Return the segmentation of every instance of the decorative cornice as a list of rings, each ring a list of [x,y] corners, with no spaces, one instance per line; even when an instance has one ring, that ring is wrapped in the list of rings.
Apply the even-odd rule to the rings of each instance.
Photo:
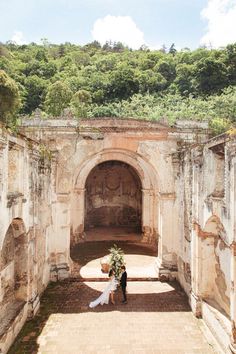
[[[176,194],[171,192],[172,193],[159,193],[161,201],[162,200],[175,200],[176,198]]]

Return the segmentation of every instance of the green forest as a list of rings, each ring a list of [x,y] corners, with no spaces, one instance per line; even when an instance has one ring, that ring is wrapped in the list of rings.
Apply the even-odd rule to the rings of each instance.
[[[0,44],[0,119],[8,125],[17,126],[17,118],[23,115],[31,115],[39,107],[44,117],[59,117],[65,108],[69,108],[75,117],[79,118],[106,117],[129,117],[153,120],[167,119],[172,125],[177,119],[192,120],[207,120],[215,135],[230,129],[236,123],[236,44],[231,44],[224,48],[216,49],[200,48],[192,51],[187,48],[177,51],[174,44],[169,48],[164,47],[159,50],[152,51],[144,46],[137,50],[133,50],[119,43],[108,42],[102,46],[96,41],[83,46],[67,43],[59,45],[51,44],[45,38],[40,45],[33,43],[26,45],[20,45],[10,42]]]

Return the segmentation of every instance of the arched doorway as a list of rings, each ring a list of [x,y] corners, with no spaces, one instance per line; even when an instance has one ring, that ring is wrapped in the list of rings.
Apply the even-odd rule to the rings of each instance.
[[[147,278],[156,277],[156,271],[155,264],[157,253],[158,217],[159,196],[158,191],[158,176],[150,162],[136,152],[119,149],[106,149],[88,157],[74,172],[74,191],[71,197],[71,237],[70,241],[71,273],[72,277],[82,277],[91,278],[108,276],[101,272],[101,258],[109,253],[110,248],[115,243],[124,251],[126,264],[129,269],[129,276],[140,278],[140,272],[132,265],[137,264],[142,270],[142,277]],[[127,233],[127,227],[130,228]]]
[[[101,163],[94,167],[87,177],[85,188],[85,231],[95,227],[129,228],[136,232],[141,232],[142,197],[141,182],[139,177],[133,167],[124,162],[111,160]]]
[[[2,286],[1,287],[1,298],[0,307],[2,311],[8,311],[9,306],[11,307],[15,302],[19,301],[23,302],[27,300],[27,236],[25,231],[25,227],[22,219],[16,218],[12,222],[7,230],[1,251],[0,256],[0,274]]]
[[[140,218],[142,237],[144,242],[154,243],[157,241],[158,233],[158,223],[160,215],[159,210],[159,182],[158,174],[150,162],[136,152],[115,148],[117,149],[106,149],[93,155],[88,157],[83,163],[79,165],[74,174],[74,190],[71,196],[71,225],[70,234],[71,238],[70,243],[72,245],[77,244],[84,236],[87,206],[85,205],[86,199],[86,181],[91,172],[97,166],[105,162],[109,162],[114,161],[128,165],[130,173],[132,173],[137,182],[138,180],[141,193],[141,207]]]

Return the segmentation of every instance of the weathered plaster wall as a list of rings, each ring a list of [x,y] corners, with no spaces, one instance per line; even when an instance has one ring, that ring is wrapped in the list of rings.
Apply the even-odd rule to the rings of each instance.
[[[192,275],[191,268],[191,242],[192,220],[192,175],[191,154],[191,150],[187,147],[180,145],[179,148],[179,152],[174,156],[175,172],[175,188],[177,192],[178,215],[178,225],[179,229],[178,238],[178,257],[177,261],[178,269],[178,279],[182,286],[189,295],[191,288]]]
[[[1,193],[0,202],[0,318],[0,351],[5,353],[18,333],[27,317],[32,315],[38,308],[40,295],[47,285],[50,277],[49,251],[47,246],[50,228],[52,228],[50,190],[50,161],[44,155],[39,144],[21,135],[15,136],[9,134],[1,125],[0,130],[0,189]],[[5,319],[5,313],[9,314]]]
[[[216,330],[216,336],[220,337],[220,333],[229,327],[224,321],[233,323],[233,328],[235,321],[235,304],[235,262],[233,253],[235,238],[235,164],[236,147],[235,138],[226,135],[211,140],[206,144],[198,146],[189,150],[183,149],[179,159],[183,164],[179,180],[182,191],[182,202],[185,207],[179,211],[184,221],[183,234],[189,236],[180,238],[181,243],[178,276],[183,287],[190,292],[191,305],[193,310],[198,316],[202,314],[209,327]],[[221,328],[218,333],[215,326],[216,321]],[[190,273],[190,283],[185,279],[188,272]],[[187,262],[190,266],[187,273],[184,266]],[[230,337],[226,330],[225,334],[230,344]]]
[[[235,138],[226,136],[210,140],[206,143],[206,132],[199,124],[192,122],[180,122],[174,128],[158,123],[130,120],[108,119],[96,119],[77,121],[72,119],[50,120],[42,120],[37,116],[33,119],[24,121],[22,130],[29,136],[46,143],[52,154],[52,170],[50,188],[43,199],[48,201],[43,204],[41,213],[32,213],[37,220],[42,220],[47,226],[44,231],[50,238],[40,248],[44,247],[48,250],[52,280],[61,279],[69,276],[71,263],[70,256],[70,244],[83,241],[85,224],[94,223],[89,213],[104,201],[104,192],[96,192],[95,197],[91,191],[94,187],[90,179],[99,164],[115,161],[129,165],[136,173],[141,185],[141,227],[144,242],[158,242],[157,269],[161,279],[177,277],[189,297],[193,311],[198,316],[202,315],[211,328],[219,327],[214,310],[231,323],[233,339],[236,343],[236,293],[235,289],[236,279],[236,242],[235,238],[236,220],[236,186],[235,177],[236,173]],[[51,203],[51,214],[43,213]],[[115,200],[110,194],[110,204],[106,207],[111,207]],[[134,205],[135,197],[129,204]],[[101,180],[106,176],[102,175]]]
[[[52,152],[55,159],[53,166],[52,197],[54,201],[52,211],[52,215],[54,226],[51,242],[51,261],[54,265],[55,277],[65,277],[70,263],[69,249],[70,243],[75,243],[82,239],[85,225],[86,213],[85,201],[89,191],[89,183],[86,184],[87,179],[92,170],[102,163],[113,161],[119,161],[128,165],[135,170],[141,183],[142,202],[141,219],[141,229],[143,233],[143,240],[149,242],[158,242],[158,269],[167,269],[166,275],[176,271],[180,245],[181,232],[180,225],[182,221],[178,214],[181,201],[181,194],[176,189],[176,175],[178,168],[174,159],[179,150],[179,142],[184,141],[188,145],[194,142],[203,140],[206,136],[204,129],[195,123],[189,128],[185,122],[174,128],[158,123],[133,120],[105,119],[94,119],[77,122],[71,119],[44,121],[37,116],[34,120],[23,122],[23,130],[27,135],[37,139],[44,139]],[[61,269],[57,274],[56,268]]]

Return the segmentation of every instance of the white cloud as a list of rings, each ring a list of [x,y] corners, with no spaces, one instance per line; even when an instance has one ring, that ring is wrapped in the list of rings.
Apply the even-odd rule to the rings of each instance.
[[[97,19],[93,26],[92,34],[93,38],[103,44],[107,41],[117,42],[119,41],[125,44],[134,49],[138,49],[141,45],[145,43],[144,39],[144,35],[142,31],[138,28],[133,20],[130,16],[114,16],[108,15],[103,18]]]
[[[208,21],[207,32],[201,39],[201,44],[210,45],[217,47],[224,46],[230,43],[236,42],[236,0],[208,0],[208,5],[201,11],[201,16]]]
[[[20,31],[15,31],[13,37],[12,35],[11,41],[15,42],[16,44],[21,45],[26,43],[24,39],[23,33]]]

